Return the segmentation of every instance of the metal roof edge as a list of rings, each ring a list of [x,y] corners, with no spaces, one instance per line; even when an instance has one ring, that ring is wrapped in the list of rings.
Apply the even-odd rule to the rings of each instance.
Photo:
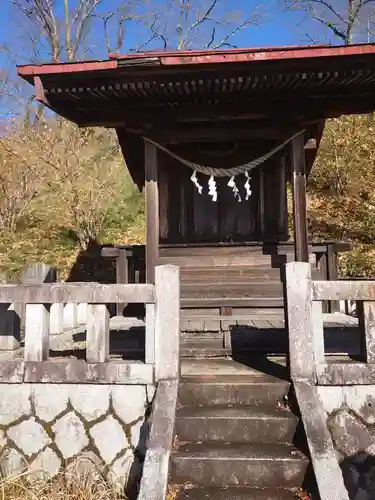
[[[219,50],[177,51],[159,51],[135,54],[109,54],[109,59],[118,61],[122,66],[125,61],[139,61],[139,63],[155,58],[159,60],[162,65],[208,64],[244,62],[256,61],[293,59],[323,57],[375,54],[375,44],[353,44],[351,45],[317,45],[274,47],[244,48],[239,49]]]
[[[308,59],[322,57],[336,57],[370,55],[375,55],[375,44],[360,44],[345,46],[330,46],[326,45],[255,48],[220,50],[157,52],[124,55],[110,54],[108,60],[100,61],[73,62],[63,63],[50,63],[38,65],[24,65],[16,67],[19,76],[31,82],[35,76],[58,75],[97,71],[114,70],[120,67],[141,67],[176,66],[193,65],[243,63],[266,61],[284,61],[296,59]]]

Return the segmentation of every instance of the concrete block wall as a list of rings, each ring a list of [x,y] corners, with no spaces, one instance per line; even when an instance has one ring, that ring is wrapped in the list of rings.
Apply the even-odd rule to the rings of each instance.
[[[373,500],[375,496],[375,386],[362,385],[354,386],[318,386],[318,392],[327,420],[327,426],[330,432],[338,460],[342,470],[345,484],[351,500]]]
[[[68,470],[76,464],[81,463],[101,471],[110,484],[120,490],[124,488],[130,475],[139,474],[148,432],[147,418],[155,391],[154,386],[138,385],[37,384],[14,384],[0,384],[0,468],[5,475],[18,474],[27,467],[37,476],[46,479],[52,478],[62,470]]]

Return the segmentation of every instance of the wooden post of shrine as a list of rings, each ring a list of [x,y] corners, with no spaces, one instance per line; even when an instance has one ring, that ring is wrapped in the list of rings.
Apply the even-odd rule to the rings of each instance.
[[[295,260],[302,262],[309,262],[308,241],[307,213],[306,192],[306,169],[305,165],[304,134],[302,133],[294,138],[291,145],[292,186],[293,202],[293,215],[294,229],[295,251]]]
[[[158,262],[159,256],[159,204],[157,170],[157,148],[152,144],[145,141],[145,187],[146,209],[146,279],[147,283],[155,283],[155,268]]]

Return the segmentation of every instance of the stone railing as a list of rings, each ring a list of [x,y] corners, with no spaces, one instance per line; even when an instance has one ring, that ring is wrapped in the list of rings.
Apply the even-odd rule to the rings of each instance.
[[[94,283],[46,283],[46,281],[55,281],[54,277],[45,279],[43,284],[35,284],[35,275],[21,285],[0,285],[0,350],[14,351],[20,346],[21,321],[24,329],[24,355],[22,359],[3,359],[0,365],[0,383],[40,382],[75,383],[152,384],[163,379],[177,379],[179,375],[179,268],[167,265],[156,268],[155,285],[143,284],[124,284],[109,285]],[[110,320],[108,304],[134,303],[144,303],[146,309],[145,362],[116,361],[109,358]],[[64,326],[64,312],[71,320],[70,328],[74,328],[78,322],[78,313],[81,307],[85,317],[80,320],[86,322],[86,360],[70,359],[49,359],[49,349],[50,335],[60,333]]]
[[[65,332],[76,333],[85,329],[87,322],[87,303],[55,303],[50,305],[50,336],[59,335]],[[19,340],[25,324],[26,316],[26,305],[23,303],[15,303],[10,305],[0,304],[0,352],[8,351],[8,353],[16,351],[20,346]],[[34,263],[26,267],[21,276],[20,285],[38,285],[46,283],[57,283],[57,270],[43,263]],[[12,313],[6,314],[7,321],[1,323],[4,314],[7,310],[12,311],[14,316],[13,321],[10,317]]]
[[[375,280],[329,281],[312,281],[310,264],[295,262],[286,265],[287,311],[289,338],[289,365],[297,400],[305,430],[321,500],[345,500],[353,498],[373,499],[375,494],[375,434],[374,430],[375,416]],[[350,301],[355,304],[358,321],[358,332],[361,338],[361,351],[355,359],[345,356],[335,359],[328,359],[325,350],[322,305],[323,301]]]
[[[296,262],[286,265],[289,340],[290,354],[290,368],[292,378],[309,380],[320,385],[361,385],[375,384],[375,281],[312,281],[310,265]],[[352,361],[348,359],[339,363],[332,362],[328,363],[325,354],[322,306],[322,302],[327,300],[342,301],[355,301],[357,305],[357,315],[359,319],[359,326],[362,337],[362,350],[358,361]]]

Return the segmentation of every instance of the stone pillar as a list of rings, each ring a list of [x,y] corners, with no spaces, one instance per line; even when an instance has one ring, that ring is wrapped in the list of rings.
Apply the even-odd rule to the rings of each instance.
[[[57,270],[44,263],[33,263],[26,268],[22,275],[20,280],[22,285],[40,285],[44,283],[53,283],[57,282]],[[15,309],[20,316],[20,323],[25,323],[23,326],[26,330],[26,304],[14,304]],[[40,312],[36,308],[30,307],[28,313],[27,318],[29,322],[39,321]],[[34,312],[35,310],[36,318],[33,317]]]

